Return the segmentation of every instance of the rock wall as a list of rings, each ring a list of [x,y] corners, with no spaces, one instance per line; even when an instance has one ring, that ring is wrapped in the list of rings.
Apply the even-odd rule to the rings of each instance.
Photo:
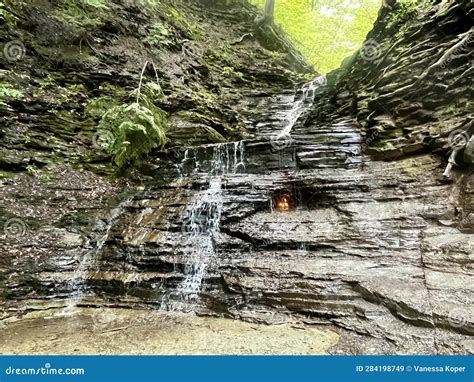
[[[48,164],[63,161],[100,173],[111,173],[109,157],[100,148],[100,132],[96,129],[104,112],[116,105],[135,101],[141,73],[144,68],[142,92],[159,87],[164,94],[156,99],[156,105],[168,113],[170,129],[167,133],[170,139],[169,150],[179,149],[186,145],[219,142],[242,137],[246,112],[234,107],[236,100],[249,93],[262,93],[291,85],[312,72],[299,53],[291,46],[282,32],[258,28],[254,21],[259,15],[257,9],[241,1],[215,1],[211,7],[206,1],[97,1],[102,7],[90,5],[82,0],[51,2],[44,0],[27,2],[6,0],[2,16],[0,43],[3,49],[0,71],[2,84],[1,101],[1,136],[0,170],[5,178],[12,172],[40,169]],[[274,40],[273,47],[268,46],[267,40]]]
[[[315,109],[314,120],[349,114],[355,117],[363,129],[365,137],[365,152],[378,159],[387,160],[431,152],[448,157],[456,143],[465,145],[474,132],[472,124],[472,53],[474,31],[472,27],[473,3],[468,1],[428,1],[416,6],[395,5],[392,9],[382,8],[379,17],[361,49],[345,62],[342,68],[327,75],[331,90],[320,98],[321,105]],[[456,161],[463,167],[473,166],[472,156],[468,152],[473,150],[471,144],[465,158],[461,151]]]
[[[43,283],[40,276],[50,271],[77,269],[81,258],[92,251],[110,219],[110,212],[129,191],[139,186],[157,169],[162,173],[159,178],[166,182],[167,172],[174,176],[177,168],[171,159],[183,152],[183,146],[239,139],[245,134],[246,108],[235,107],[237,101],[248,95],[268,93],[299,81],[313,72],[279,29],[258,28],[254,21],[259,15],[257,9],[241,1],[100,1],[96,2],[42,1],[13,1],[3,1],[0,16],[0,42],[2,49],[0,64],[0,258],[0,304],[13,302],[16,307],[23,299],[64,298],[71,291],[58,288],[54,282]],[[165,153],[156,153],[154,164],[144,161],[131,170],[117,171],[100,142],[106,133],[97,128],[103,113],[113,106],[134,101],[143,67],[143,90],[156,85],[156,74],[163,94],[155,103],[168,113],[170,142]],[[9,316],[11,312],[6,308],[1,315]]]
[[[7,236],[1,245],[5,315],[27,310],[66,306],[72,301],[79,305],[192,310],[202,314],[269,323],[290,322],[297,326],[323,325],[339,332],[341,340],[331,351],[336,354],[434,354],[473,353],[474,316],[472,294],[473,180],[468,161],[459,161],[448,181],[442,175],[450,152],[449,135],[469,123],[471,73],[467,65],[473,54],[464,49],[441,60],[452,47],[465,40],[471,8],[468,2],[429,2],[418,11],[399,8],[384,9],[368,39],[376,42],[376,55],[368,44],[342,68],[316,83],[295,85],[287,78],[283,63],[273,70],[253,58],[249,61],[259,69],[259,86],[238,84],[238,94],[225,104],[241,123],[236,144],[201,146],[188,151],[175,150],[150,156],[145,163],[117,180],[57,165],[48,181],[22,173],[2,183],[3,210],[27,224],[24,236]],[[201,242],[199,234],[210,240],[211,254],[204,259],[203,290],[198,296],[184,296],[181,288]],[[206,205],[208,216],[216,213],[210,206],[219,206],[219,230],[205,225],[202,232],[188,231],[189,206],[205,197],[210,199]],[[208,27],[231,26],[236,13],[216,9],[209,12]],[[275,211],[271,199],[286,194],[298,207],[289,211]],[[288,134],[274,135],[285,130],[296,115],[298,119]],[[216,194],[206,194],[216,179],[220,182]],[[236,41],[247,33],[239,28],[232,36]],[[180,118],[173,126],[187,129]]]

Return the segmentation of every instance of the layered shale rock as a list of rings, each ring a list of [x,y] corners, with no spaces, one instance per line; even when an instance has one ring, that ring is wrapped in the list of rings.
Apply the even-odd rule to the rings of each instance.
[[[274,74],[269,68],[261,68],[260,90],[240,91],[246,85],[234,83],[239,92],[231,104],[241,123],[238,139],[231,143],[202,145],[150,156],[144,165],[118,182],[84,171],[79,175],[66,172],[63,183],[55,172],[52,179],[33,184],[25,173],[2,184],[2,199],[12,201],[3,207],[10,217],[27,216],[28,229],[25,237],[6,237],[2,244],[3,289],[5,316],[31,309],[80,305],[181,310],[271,324],[286,322],[300,326],[321,325],[340,333],[340,342],[330,350],[335,354],[440,353],[472,353],[474,328],[472,255],[473,251],[473,178],[466,161],[459,162],[449,182],[442,175],[453,147],[448,147],[450,133],[469,124],[469,84],[472,78],[466,64],[472,57],[469,50],[446,56],[447,52],[466,38],[471,8],[467,2],[432,2],[417,10],[383,9],[369,39],[377,41],[381,54],[376,57],[362,50],[342,69],[322,78],[295,86],[285,80],[265,86],[265,73]],[[235,16],[217,8],[206,22],[215,27],[234,20]],[[176,121],[176,132],[189,128]],[[420,133],[424,138],[416,144],[412,141]],[[45,219],[53,226],[45,230]],[[233,37],[244,36],[241,29]]]
[[[474,35],[472,24],[474,9],[471,1],[430,1],[422,5],[396,6],[392,9],[382,9],[378,19],[360,50],[344,63],[342,68],[329,74],[330,91],[318,99],[319,107],[315,108],[314,119],[329,118],[339,114],[355,116],[362,127],[367,141],[365,152],[379,159],[395,159],[406,156],[429,152],[449,156],[457,142],[463,148],[473,134],[472,117],[472,68]],[[469,147],[465,156],[462,149],[456,159],[459,165],[465,167],[473,166]]]
[[[0,14],[0,40],[3,54],[0,60],[0,225],[1,229],[0,304],[14,301],[16,306],[23,299],[66,298],[70,290],[59,289],[53,281],[40,282],[37,276],[43,272],[77,270],[82,258],[93,251],[111,223],[111,212],[129,192],[141,186],[146,175],[157,169],[163,173],[159,178],[166,182],[166,172],[176,175],[176,166],[171,159],[186,145],[209,143],[242,138],[248,108],[236,107],[236,102],[247,95],[268,93],[300,81],[303,75],[313,72],[282,33],[269,35],[253,22],[259,15],[257,9],[244,2],[216,1],[211,5],[204,1],[165,1],[110,1],[105,8],[84,1],[73,7],[68,1],[3,2]],[[118,175],[101,143],[104,132],[97,128],[102,115],[113,106],[134,101],[143,68],[142,89],[159,86],[163,94],[156,102],[168,115],[169,151],[140,166],[140,171],[126,171]],[[7,308],[1,315],[10,315]]]
[[[156,98],[156,105],[168,113],[170,149],[188,145],[219,142],[242,137],[245,122],[245,110],[235,108],[235,103],[248,93],[264,93],[290,86],[313,71],[289,43],[281,30],[274,47],[267,44],[270,38],[254,22],[260,13],[244,1],[215,1],[211,7],[206,1],[111,1],[100,7],[83,2],[74,7],[66,1],[53,2],[40,0],[26,3],[12,0],[3,4],[0,42],[4,51],[0,64],[1,97],[0,102],[0,169],[3,179],[13,172],[38,169],[63,160],[99,173],[111,173],[109,158],[101,148],[98,124],[103,114],[114,106],[135,101],[141,78],[143,92],[157,92],[162,95]]]

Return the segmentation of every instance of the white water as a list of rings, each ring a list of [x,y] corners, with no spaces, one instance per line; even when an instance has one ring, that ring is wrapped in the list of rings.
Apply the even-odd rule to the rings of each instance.
[[[220,222],[223,206],[222,176],[245,171],[245,155],[243,142],[210,145],[187,149],[185,153],[182,168],[191,161],[192,165],[191,175],[209,175],[209,188],[195,193],[183,215],[183,239],[185,251],[185,277],[176,289],[176,293],[181,300],[188,301],[196,299],[203,288],[203,282],[206,278],[209,265],[216,260],[218,253],[216,243],[218,239]],[[287,136],[303,113],[313,106],[316,88],[324,84],[325,78],[320,77],[303,85],[294,96],[291,109],[278,111],[275,114],[276,118],[283,123],[283,127],[277,137]],[[212,149],[212,159],[199,157],[199,151]],[[171,303],[172,309],[179,309],[182,305]],[[163,299],[162,308],[167,305]]]
[[[204,145],[187,149],[185,153],[183,161],[180,167],[183,170],[191,161],[191,168],[187,175],[193,175],[205,173],[210,176],[216,176],[226,174],[235,174],[239,172],[244,172],[245,168],[245,152],[244,141],[238,141],[229,143]],[[211,160],[206,156],[206,158],[200,158],[200,153],[205,152],[206,153],[212,151]],[[182,175],[184,176],[187,171],[183,171]]]
[[[276,136],[278,139],[289,136],[296,123],[305,111],[310,109],[313,104],[316,90],[320,87],[325,85],[326,80],[325,76],[321,76],[303,85],[296,95],[291,109],[287,111],[281,111],[276,113],[277,117],[282,121],[284,121],[284,126]]]
[[[122,201],[117,207],[112,210],[103,234],[98,240],[94,249],[86,253],[80,262],[73,274],[71,279],[68,284],[68,289],[72,290],[72,295],[68,298],[65,309],[58,315],[67,316],[75,313],[75,308],[86,294],[84,282],[90,272],[90,268],[94,266],[99,258],[103,248],[109,237],[111,230],[118,219],[125,211],[125,207],[130,203],[133,198],[132,196]]]
[[[203,289],[203,281],[207,278],[209,266],[217,259],[218,255],[217,243],[219,238],[221,217],[224,204],[223,189],[223,176],[245,172],[245,148],[244,141],[229,143],[208,145],[187,149],[181,170],[186,162],[191,161],[193,165],[191,173],[183,176],[209,176],[208,188],[195,193],[182,217],[182,237],[184,252],[184,277],[174,292],[184,301],[195,301]],[[69,315],[74,313],[76,307],[87,294],[87,278],[93,270],[116,222],[125,211],[125,207],[132,201],[131,197],[123,201],[115,208],[111,212],[102,236],[98,239],[94,249],[85,254],[74,272],[68,285],[69,289],[73,291],[61,315]],[[279,136],[289,135],[293,128],[304,112],[310,109],[313,103],[316,89],[323,83],[320,77],[301,87],[295,95],[290,109],[276,111],[275,116],[282,124],[283,128],[279,131]],[[212,156],[201,159],[198,154],[198,150],[212,150]],[[164,298],[161,306],[165,305]],[[178,305],[172,304],[172,308]]]
[[[166,291],[161,304],[162,309],[179,310],[188,307],[190,302],[195,302],[204,288],[204,281],[208,276],[208,271],[213,262],[217,260],[218,256],[217,244],[219,240],[221,216],[224,204],[223,189],[223,176],[245,172],[245,158],[244,141],[231,143],[206,145],[187,149],[181,167],[183,177],[190,176],[209,177],[209,187],[195,193],[182,216],[182,244],[184,260],[179,261],[184,263],[184,277],[174,291]],[[316,89],[324,84],[325,78],[319,77],[301,87],[293,97],[291,107],[284,110],[276,111],[274,116],[283,127],[278,134],[279,137],[289,135],[293,128],[304,112],[310,109],[314,101]]]
[[[212,149],[212,159],[207,161],[208,173],[204,175],[200,171],[203,164],[196,159],[194,165],[194,175],[202,176],[209,175],[209,184],[208,188],[195,193],[182,216],[182,239],[185,259],[184,278],[177,287],[174,293],[181,301],[168,302],[166,296],[162,302],[162,308],[167,308],[173,310],[179,310],[188,302],[196,300],[203,289],[203,282],[206,278],[209,266],[218,256],[217,244],[220,228],[220,222],[224,201],[223,196],[222,179],[223,175],[234,174],[245,169],[245,160],[244,141],[224,144],[209,145],[187,150],[184,161],[190,160],[191,150],[195,151],[201,149]]]
[[[222,186],[220,177],[212,177],[210,181],[209,189],[196,193],[187,209],[182,228],[184,242],[189,245],[189,251],[186,256],[187,263],[185,267],[185,277],[177,289],[178,294],[184,296],[186,300],[195,298],[200,291],[205,277],[207,269],[212,260],[217,256],[216,238],[219,233],[219,227],[223,204],[222,190]]]

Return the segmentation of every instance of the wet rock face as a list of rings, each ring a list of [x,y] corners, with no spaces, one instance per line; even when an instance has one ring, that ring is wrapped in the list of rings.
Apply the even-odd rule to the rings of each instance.
[[[143,85],[156,84],[157,73],[164,96],[155,101],[169,116],[171,150],[186,146],[241,138],[247,108],[234,106],[244,95],[267,93],[300,81],[302,74],[313,72],[294,48],[285,43],[277,54],[263,47],[254,32],[257,9],[244,2],[213,2],[214,6],[204,5],[202,1],[162,1],[158,8],[137,7],[128,1],[108,1],[108,11],[86,6],[74,9],[80,13],[71,15],[67,1],[6,2],[7,22],[0,22],[1,50],[10,42],[11,56],[2,55],[0,61],[0,179],[0,304],[46,297],[52,299],[66,297],[71,289],[66,282],[85,256],[92,252],[109,227],[111,211],[121,202],[130,187],[134,189],[158,169],[164,182],[178,173],[173,152],[159,153],[151,163],[142,163],[138,169],[118,173],[100,143],[102,132],[97,129],[101,116],[113,106],[134,100],[142,68],[147,61],[155,63],[156,74],[150,64],[145,67]],[[64,285],[58,286],[47,274],[59,270],[64,271]],[[12,313],[2,309],[1,317]],[[277,37],[284,42],[286,37],[280,33]],[[40,273],[43,281],[37,281]]]
[[[262,93],[290,86],[314,71],[281,33],[273,34],[281,43],[277,53],[264,46],[265,33],[257,36],[254,20],[258,15],[258,9],[245,2],[213,2],[214,6],[204,5],[201,0],[175,1],[145,2],[139,7],[128,1],[107,2],[107,10],[84,4],[79,7],[68,6],[68,1],[34,0],[30,2],[6,1],[5,17],[17,22],[3,22],[0,26],[0,43],[11,51],[9,55],[2,55],[0,62],[1,101],[0,106],[0,173],[25,171],[29,168],[41,169],[61,159],[101,174],[113,173],[108,155],[96,145],[101,132],[98,128],[102,115],[115,106],[134,102],[143,68],[142,94],[151,86],[162,89],[154,103],[168,114],[169,124],[168,136],[171,148],[240,139],[245,120],[245,110],[234,108],[235,103],[247,94]]]
[[[335,167],[306,170],[227,175],[222,178],[222,208],[219,232],[213,236],[215,251],[207,260],[203,289],[197,301],[191,300],[188,306],[180,304],[179,309],[195,309],[201,314],[215,314],[247,320],[272,323],[294,320],[310,324],[330,325],[340,328],[344,341],[334,351],[364,353],[464,353],[473,351],[469,336],[473,334],[472,307],[472,227],[463,226],[456,215],[467,188],[472,198],[472,178],[461,175],[454,186],[439,181],[440,160],[432,155],[395,163],[365,162],[364,167]],[[194,241],[189,242],[183,230],[189,200],[207,186],[206,180],[175,182],[167,189],[148,189],[130,204],[129,213],[116,228],[110,246],[106,248],[97,266],[104,273],[89,281],[99,296],[105,297],[109,304],[125,305],[138,303],[171,308],[176,307],[172,299],[186,300],[183,295],[173,295],[187,276],[186,266],[191,260],[189,254],[196,250]],[[296,193],[298,205],[295,211],[279,212],[271,209],[272,194],[283,190]]]
[[[133,179],[140,179],[140,184],[115,181],[66,165],[62,177],[55,170],[51,179],[34,180],[25,174],[3,182],[0,191],[5,219],[27,216],[27,233],[19,237],[4,233],[0,247],[3,255],[0,264],[4,317],[25,310],[70,305],[111,306],[193,310],[198,313],[266,323],[294,322],[306,325],[325,325],[339,332],[341,341],[330,351],[337,354],[436,353],[473,353],[474,321],[472,285],[474,184],[472,172],[455,169],[451,183],[442,178],[445,159],[430,152],[434,145],[413,151],[409,139],[412,125],[432,134],[437,124],[420,111],[410,90],[392,99],[390,109],[398,113],[376,112],[369,100],[380,96],[372,84],[378,74],[395,72],[390,79],[396,92],[407,73],[403,66],[396,66],[391,52],[418,46],[424,58],[428,45],[438,44],[440,38],[429,18],[442,10],[434,4],[413,20],[382,14],[372,35],[400,38],[384,60],[368,65],[358,60],[349,70],[331,75],[327,85],[322,81],[291,86],[281,83],[278,90],[267,88],[234,98],[232,106],[242,119],[241,140],[226,145],[206,145],[155,156],[150,156]],[[367,155],[379,149],[386,153],[391,143],[400,154],[385,163]],[[463,17],[458,7],[436,17],[445,24]],[[273,202],[276,195],[287,195],[293,206],[279,211]],[[403,59],[412,72],[421,65],[413,51]],[[450,124],[468,118],[464,108],[446,118]],[[426,43],[421,44],[413,34],[416,26],[424,25]],[[419,122],[400,126],[399,110]],[[428,76],[428,88],[419,97],[435,96],[430,89],[434,83]],[[450,62],[446,70],[457,72],[462,60]],[[405,23],[410,33],[396,34],[398,23]],[[434,142],[441,142],[442,135],[430,135]],[[226,20],[217,9],[214,16]],[[438,105],[450,105],[444,97]],[[175,124],[184,130],[192,125]]]
[[[366,142],[365,152],[379,159],[388,160],[421,153],[432,152],[448,156],[453,149],[458,147],[463,149],[473,134],[472,115],[472,71],[474,31],[472,27],[473,3],[467,0],[452,2],[430,1],[419,7],[399,5],[393,9],[382,9],[379,17],[361,49],[339,69],[328,75],[331,91],[318,98],[312,118],[316,120],[322,116],[331,119],[335,115],[353,115],[362,126]],[[456,161],[461,166],[468,167],[474,165],[469,156],[463,157],[461,151]]]
[[[9,282],[17,294],[9,298],[12,309],[21,298],[29,308],[35,307],[30,298],[51,299],[51,304],[62,305],[64,296],[70,298],[79,288],[83,294],[79,304],[97,306],[150,307],[164,309],[196,310],[199,314],[215,315],[265,323],[296,322],[312,325],[326,325],[340,332],[341,342],[332,351],[336,353],[472,353],[472,230],[472,222],[459,219],[467,199],[472,206],[473,176],[459,173],[454,183],[441,181],[442,159],[429,155],[390,163],[376,162],[360,155],[360,135],[358,125],[349,119],[318,127],[300,123],[291,134],[292,141],[282,148],[269,138],[228,145],[197,148],[183,157],[182,177],[170,177],[165,187],[161,181],[150,181],[123,204],[99,252],[97,245],[106,229],[98,223],[82,256],[72,237],[64,238],[74,250],[56,261],[53,267],[37,266],[36,284],[42,288],[31,291]],[[280,192],[296,199],[296,209],[285,211],[272,210],[272,198]],[[183,286],[191,273],[196,274],[195,264],[204,264],[201,292]],[[196,201],[202,201],[197,223],[204,218],[199,230],[190,228],[189,213]],[[215,208],[219,208],[219,228],[207,223],[206,214],[216,216]],[[298,158],[309,152],[321,160],[303,163]],[[90,252],[95,253],[83,266],[83,272],[78,274],[77,267]],[[217,191],[208,194],[215,179],[221,180]],[[103,226],[112,220],[109,216],[103,216]],[[78,278],[81,282],[71,285],[70,280]],[[156,172],[155,179],[166,175]],[[251,166],[259,161],[267,165]]]

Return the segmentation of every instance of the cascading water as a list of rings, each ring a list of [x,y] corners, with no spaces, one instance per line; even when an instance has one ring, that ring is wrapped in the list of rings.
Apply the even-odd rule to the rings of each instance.
[[[179,284],[174,292],[166,294],[162,301],[162,308],[170,310],[183,310],[189,303],[197,300],[202,289],[209,265],[215,260],[218,254],[217,243],[219,232],[221,215],[223,207],[223,190],[222,186],[223,176],[237,173],[245,169],[245,160],[244,141],[230,143],[201,146],[187,150],[183,162],[182,169],[191,162],[191,172],[188,176],[209,176],[209,187],[194,194],[182,218],[182,242],[184,250],[184,278]],[[213,151],[209,157],[209,150]]]
[[[71,295],[68,299],[66,306],[61,315],[69,315],[74,313],[74,309],[77,305],[86,295],[86,287],[84,281],[88,275],[91,269],[95,264],[98,259],[114,225],[120,217],[125,212],[125,208],[132,200],[134,196],[129,196],[110,212],[110,216],[105,227],[103,229],[103,235],[97,240],[95,248],[85,254],[73,274],[71,279],[68,283],[68,289],[72,291]]]
[[[314,100],[316,90],[325,84],[326,80],[325,76],[321,76],[303,85],[297,92],[294,97],[292,107],[288,110],[278,111],[275,115],[279,121],[284,123],[281,130],[272,137],[275,139],[281,139],[289,136],[293,128],[304,112],[310,109]]]
[[[320,82],[316,80],[313,80],[302,87],[300,91],[302,93],[299,98],[294,102],[293,107],[290,111],[285,117],[286,125],[281,132],[281,134],[289,134],[295,124],[301,116],[305,110],[312,106],[311,105],[314,99],[314,93],[316,89],[320,86]]]
[[[224,204],[223,189],[224,177],[229,177],[233,174],[245,172],[245,160],[244,141],[231,143],[206,145],[190,148],[186,151],[180,168],[182,177],[209,177],[208,187],[195,193],[182,216],[182,240],[180,246],[183,256],[179,263],[184,264],[184,277],[173,291],[165,290],[161,305],[162,309],[173,310],[184,310],[190,307],[190,303],[196,302],[204,287],[204,281],[208,276],[208,270],[218,256],[217,246],[220,228],[220,222]],[[275,135],[275,130],[279,130],[278,137],[288,136],[296,123],[306,111],[311,108],[317,88],[324,84],[325,78],[321,77],[305,84],[296,91],[287,107],[281,108],[272,114],[272,119],[276,122],[271,128],[271,134]]]
[[[229,174],[233,174],[245,171],[245,154],[244,141],[219,144],[213,144],[194,147],[186,150],[181,166],[182,176],[204,175],[215,176]]]
[[[216,236],[219,232],[219,227],[223,203],[221,177],[212,177],[210,181],[209,189],[197,193],[191,202],[186,212],[183,222],[182,230],[185,242],[189,243],[190,251],[187,258],[188,262],[185,267],[185,278],[179,286],[177,292],[189,299],[195,298],[200,290],[207,268],[209,264],[217,254],[216,244]]]

